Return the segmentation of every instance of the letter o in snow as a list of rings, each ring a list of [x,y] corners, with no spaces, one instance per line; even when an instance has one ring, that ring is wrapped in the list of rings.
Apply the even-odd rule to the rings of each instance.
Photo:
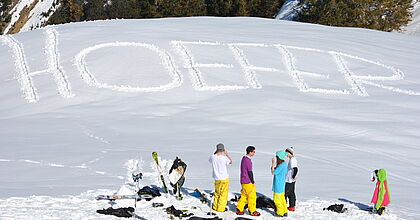
[[[96,45],[85,49],[78,53],[75,57],[75,64],[77,68],[81,74],[82,78],[88,85],[99,88],[104,88],[124,92],[156,92],[165,91],[174,88],[179,87],[182,83],[182,77],[171,56],[167,51],[158,47],[154,45],[145,43],[127,42],[115,42],[111,43],[105,43]],[[121,85],[110,85],[106,83],[97,82],[99,81],[95,77],[89,70],[86,63],[86,56],[93,51],[108,47],[128,47],[126,46],[135,47],[143,47],[153,51],[157,53],[162,61],[162,63],[172,79],[172,81],[167,84],[155,87],[144,87],[146,88]]]

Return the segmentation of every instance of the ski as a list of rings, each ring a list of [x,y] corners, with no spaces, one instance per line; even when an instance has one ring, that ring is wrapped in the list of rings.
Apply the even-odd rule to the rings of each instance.
[[[160,176],[163,186],[165,194],[166,193],[168,193],[168,191],[163,175],[160,165],[159,166],[158,156],[156,152],[152,152],[152,156],[154,159],[157,165],[157,168],[160,174]]]
[[[154,198],[150,195],[99,195],[94,198],[97,200],[110,200],[127,199],[134,199],[138,200],[145,199],[150,199]]]

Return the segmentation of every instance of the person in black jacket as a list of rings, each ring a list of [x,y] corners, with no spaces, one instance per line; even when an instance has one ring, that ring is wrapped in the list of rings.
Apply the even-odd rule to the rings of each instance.
[[[294,151],[293,147],[289,147],[284,151],[288,153],[287,157],[289,157],[288,170],[286,178],[285,194],[286,200],[287,200],[289,204],[288,209],[290,211],[295,211],[296,200],[295,189],[295,184],[297,176],[298,170],[298,165],[297,160],[294,156]]]

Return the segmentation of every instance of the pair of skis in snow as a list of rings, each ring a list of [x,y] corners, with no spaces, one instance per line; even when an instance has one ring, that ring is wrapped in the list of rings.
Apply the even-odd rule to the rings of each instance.
[[[168,191],[164,178],[163,173],[161,167],[159,163],[159,160],[157,152],[152,152],[152,156],[157,165],[157,167],[162,183],[164,192],[167,193],[168,193]]]
[[[112,201],[120,199],[133,199],[137,200],[146,199],[150,199],[154,198],[150,195],[99,195],[94,198],[97,200],[108,200]]]

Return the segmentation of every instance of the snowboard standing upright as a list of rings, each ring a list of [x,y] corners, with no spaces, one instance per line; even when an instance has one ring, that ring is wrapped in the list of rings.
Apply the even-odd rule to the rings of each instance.
[[[154,159],[157,165],[157,168],[159,172],[160,176],[163,186],[164,192],[167,193],[168,193],[168,191],[164,178],[161,168],[159,164],[158,157],[158,155],[155,151],[154,153],[153,151],[152,156]]]
[[[178,200],[182,200],[180,189],[184,183],[185,182],[185,178],[184,174],[186,170],[187,165],[183,162],[180,158],[176,157],[171,168],[170,167],[169,176],[169,180],[171,185],[174,189],[174,194],[176,194]]]

